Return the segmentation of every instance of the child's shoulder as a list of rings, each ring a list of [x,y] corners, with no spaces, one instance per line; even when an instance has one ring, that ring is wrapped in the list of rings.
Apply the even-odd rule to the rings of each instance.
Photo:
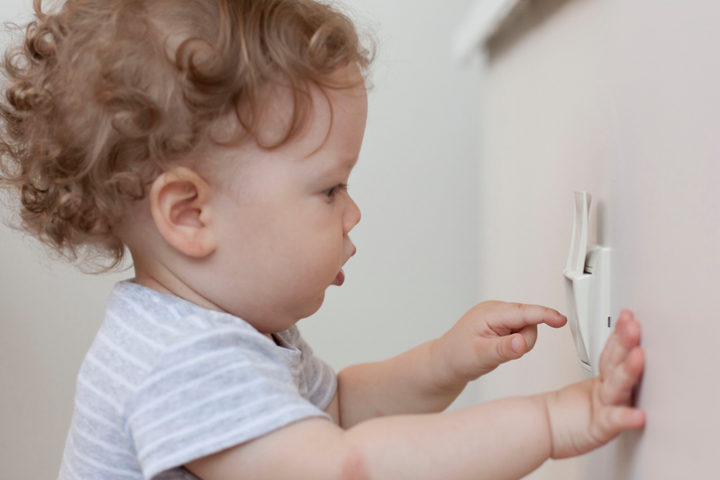
[[[284,370],[297,359],[289,358],[288,352],[299,350],[280,348],[268,337],[254,329],[250,324],[239,318],[229,314],[206,309],[176,296],[159,292],[131,281],[118,282],[111,292],[104,320],[80,368],[79,379],[94,379],[92,383],[98,382],[112,386],[108,396],[124,403],[159,384],[176,384],[189,379],[205,377],[233,365],[247,371]],[[283,332],[282,338],[289,344],[298,340],[293,332]]]
[[[247,337],[248,341],[266,338],[244,320],[227,313],[210,310],[174,295],[160,292],[129,280],[116,283],[108,301],[105,324],[135,329],[138,334],[150,335],[155,340],[167,346],[187,338],[219,330],[233,330]]]
[[[297,351],[309,348],[295,326],[286,331],[274,335],[284,349],[279,349],[276,343],[243,319],[228,313],[208,309],[171,294],[163,293],[131,281],[117,283],[110,295],[104,321],[98,333],[98,339],[106,345],[115,342],[120,348],[136,356],[145,358],[147,363],[156,366],[158,362],[167,362],[187,356],[213,355],[228,352],[254,362],[265,361],[285,362],[286,350]]]

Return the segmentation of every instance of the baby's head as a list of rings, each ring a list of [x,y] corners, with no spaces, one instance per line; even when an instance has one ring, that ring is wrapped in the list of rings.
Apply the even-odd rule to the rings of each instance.
[[[5,66],[8,82],[2,107],[2,181],[20,196],[23,228],[70,258],[91,248],[117,264],[128,247],[133,254],[138,280],[180,295],[194,301],[251,318],[303,318],[318,309],[326,285],[343,280],[339,268],[355,250],[346,235],[359,219],[359,211],[342,187],[359,153],[366,113],[363,73],[370,60],[351,22],[334,8],[311,0],[67,0],[56,13],[43,13],[36,2],[37,20],[28,26],[24,45],[8,52]],[[279,305],[276,312],[266,311],[270,294]],[[261,326],[261,330],[279,330],[282,325]]]

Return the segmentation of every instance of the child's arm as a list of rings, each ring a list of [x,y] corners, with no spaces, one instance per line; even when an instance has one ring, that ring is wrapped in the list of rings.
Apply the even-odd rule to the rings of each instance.
[[[451,330],[441,337],[421,345],[403,354],[385,361],[351,366],[341,371],[338,376],[338,393],[328,411],[340,425],[346,428],[373,417],[401,414],[440,412],[445,409],[459,394],[469,381],[491,371],[503,362],[519,358],[533,347],[537,336],[537,324],[544,323],[557,328],[566,323],[566,318],[554,310],[542,306],[497,302],[484,302],[474,307],[463,316]]]
[[[629,407],[633,387],[637,384],[644,367],[644,354],[639,346],[640,328],[630,312],[624,311],[601,357],[601,374],[597,378],[569,386],[559,391],[535,396],[504,399],[449,413],[385,417],[367,421],[345,431],[328,421],[319,419],[301,421],[248,443],[190,463],[187,468],[204,480],[258,479],[279,478],[298,480],[384,479],[401,480],[517,479],[535,469],[549,457],[558,458],[584,453],[604,444],[624,430],[643,427],[645,420],[644,412]]]

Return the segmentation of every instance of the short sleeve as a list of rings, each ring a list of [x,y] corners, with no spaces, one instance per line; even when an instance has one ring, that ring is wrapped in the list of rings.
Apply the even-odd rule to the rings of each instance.
[[[309,401],[323,410],[330,404],[337,390],[337,377],[335,372],[332,367],[315,354],[310,346],[302,337],[296,326],[294,326],[280,335],[286,343],[300,351],[300,365],[302,381],[300,387],[301,392]]]
[[[126,427],[133,440],[145,477],[153,478],[156,474],[253,439],[294,422],[309,417],[328,417],[322,410],[303,397],[294,379],[288,357],[268,339],[259,333],[229,326],[195,334],[170,346],[160,358],[152,372],[139,387],[126,409]]]

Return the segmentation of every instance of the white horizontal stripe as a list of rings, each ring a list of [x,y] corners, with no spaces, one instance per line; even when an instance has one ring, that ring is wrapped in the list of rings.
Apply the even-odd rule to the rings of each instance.
[[[209,324],[203,320],[196,315],[195,314],[185,315],[179,312],[175,305],[171,305],[173,306],[165,307],[169,310],[172,311],[174,315],[178,318],[182,318],[183,321],[189,321],[193,323],[197,327],[205,327]]]
[[[88,433],[82,430],[79,425],[75,424],[75,434],[83,438],[86,442],[91,443],[104,449],[119,455],[123,456],[128,457],[133,461],[135,461],[135,455],[123,449],[120,449],[115,445],[110,444],[100,439],[96,436]]]
[[[243,362],[245,363],[231,364],[219,370],[213,372],[210,376],[200,377],[192,382],[182,383],[178,385],[178,387],[168,392],[164,395],[142,405],[128,418],[128,423],[137,416],[142,414],[146,411],[151,409],[160,404],[169,396],[178,394],[187,390],[191,390],[200,384],[235,368],[247,366],[251,362]]]
[[[119,469],[102,464],[82,454],[80,449],[76,448],[73,448],[74,458],[83,462],[91,466],[97,470],[101,470],[115,474],[120,475],[131,478],[137,479],[137,472],[133,469]],[[73,446],[75,443],[73,439]]]
[[[122,302],[125,303],[129,310],[132,310],[136,315],[136,316],[145,320],[149,323],[174,335],[177,335],[181,332],[163,323],[157,321],[144,310],[134,302],[127,299],[122,299]]]
[[[321,384],[323,384],[326,377],[327,369],[323,368],[320,368],[318,374],[314,383],[310,389],[309,390],[309,395],[311,398],[318,389]]]
[[[208,397],[204,397],[199,401],[191,404],[187,404],[181,409],[175,410],[164,416],[157,418],[153,421],[146,423],[140,428],[133,431],[135,437],[142,436],[146,431],[150,430],[160,424],[165,423],[184,414],[188,411],[199,409],[202,406],[213,402],[218,399],[236,394],[239,392],[245,391],[263,381],[265,379],[259,378],[254,381],[243,384],[235,388],[225,390],[218,392],[214,395]]]
[[[133,469],[126,469],[122,470],[99,463],[88,457],[83,455],[76,451],[75,458],[91,466],[96,470],[103,471],[111,473],[115,475],[120,475],[128,478],[137,479],[138,477],[138,472]]]
[[[183,369],[189,365],[198,363],[202,361],[227,354],[229,352],[237,352],[239,346],[231,345],[219,350],[212,350],[200,356],[191,356],[184,362],[176,364],[172,367],[158,372],[151,375],[146,379],[140,387],[140,390],[149,384],[154,384],[165,377],[173,374],[177,371]],[[225,330],[213,332],[200,336],[194,337],[183,342],[179,342],[177,345],[173,346],[173,351],[178,351],[185,347],[216,337],[224,338],[229,333],[234,333],[235,329],[226,331]]]
[[[80,478],[79,477],[75,471],[70,461],[68,460],[69,454],[65,454],[64,456],[63,454],[63,464],[68,472],[70,473],[72,479],[75,479]]]
[[[181,416],[186,412],[198,409],[203,405],[214,402],[215,400],[233,395],[246,390],[262,382],[263,379],[259,378],[252,382],[246,383],[236,388],[219,392],[209,397],[204,397],[201,401],[190,404],[181,409],[176,410],[169,415],[166,415],[144,425],[133,432],[137,438],[147,431],[161,424]],[[242,405],[245,407],[255,404]],[[261,400],[266,401],[266,399]]]
[[[185,461],[194,455],[197,451],[206,451],[208,445],[223,445],[226,441],[236,437],[241,441],[248,439],[246,432],[251,431],[251,428],[259,424],[263,423],[269,426],[269,431],[277,427],[272,422],[283,416],[288,416],[295,411],[301,412],[306,411],[308,406],[298,405],[292,405],[280,410],[276,411],[274,416],[270,417],[262,417],[255,423],[248,425],[243,425],[237,430],[233,430],[222,436],[218,437],[214,437],[201,444],[194,444],[185,449],[175,453],[172,457],[161,459],[155,464],[160,463],[167,465],[179,464]],[[153,464],[146,463],[146,469],[154,471],[158,468]],[[304,418],[310,418],[309,416]]]
[[[216,328],[210,331],[200,334],[194,334],[190,337],[184,340],[177,342],[171,346],[175,350],[179,350],[187,346],[202,342],[216,337],[223,339],[227,339],[228,336],[233,337],[243,340],[247,340],[252,345],[256,347],[259,333],[255,333],[241,329],[240,329],[235,326],[230,325],[222,328]],[[269,343],[272,340],[266,339]]]
[[[135,391],[135,386],[114,372],[96,358],[95,359],[94,353],[91,351],[87,353],[86,359],[92,363],[114,381],[122,385],[126,388],[132,391]]]
[[[337,388],[335,385],[335,388],[328,388],[326,393],[325,395],[319,404],[324,410],[328,406],[337,392]]]
[[[175,364],[173,367],[161,370],[147,377],[143,382],[138,391],[140,391],[148,386],[156,385],[157,384],[167,377],[170,377],[180,371],[186,370],[189,365],[196,365],[201,362],[214,359],[217,357],[222,357],[235,350],[238,347],[230,346],[221,350],[211,351],[203,355],[196,357],[189,356],[184,362]]]
[[[181,305],[188,309],[188,307],[204,308],[173,294],[164,294],[158,295],[159,292],[153,291],[151,295],[144,295],[144,300],[152,302],[154,305],[159,307],[164,310],[166,309],[171,310],[174,312],[179,312],[178,307]],[[172,297],[169,300],[166,296]],[[179,316],[183,316],[181,313]]]
[[[332,384],[329,384],[327,389],[323,393],[321,397],[313,399],[313,403],[317,405],[320,408],[324,409],[328,406],[336,392],[336,388],[332,388]]]
[[[103,342],[111,350],[115,352],[129,363],[131,363],[140,368],[148,372],[151,368],[149,365],[142,361],[137,357],[133,356],[113,342],[112,340],[101,332],[98,332],[97,338]]]
[[[119,414],[122,412],[122,408],[120,404],[116,402],[111,398],[104,393],[98,390],[92,385],[87,382],[82,376],[78,376],[78,383],[82,384],[83,387],[87,389],[113,407],[116,413]]]
[[[237,409],[229,412],[224,411],[217,414],[201,424],[194,424],[180,430],[175,431],[172,435],[167,435],[145,445],[142,450],[138,450],[138,457],[142,459],[147,458],[147,453],[159,445],[174,440],[172,439],[187,437],[194,432],[201,430],[207,426],[226,420],[237,417]],[[254,402],[240,406],[243,410],[247,410],[259,404],[267,403],[277,398],[288,397],[281,394],[258,399]],[[257,418],[257,423],[266,421],[267,416],[262,416]],[[249,428],[243,422],[243,429]],[[273,413],[281,412],[285,409]],[[295,407],[294,404],[289,407]]]
[[[140,340],[150,346],[153,350],[157,351],[163,348],[163,345],[155,341],[151,338],[146,336],[141,332],[130,326],[126,324],[124,320],[110,312],[107,312],[107,317],[115,322],[114,325],[117,325],[124,330],[129,333],[134,337]]]
[[[75,410],[85,416],[99,423],[102,423],[104,426],[114,430],[121,436],[123,436],[123,433],[119,425],[114,424],[105,418],[98,415],[90,409],[86,407],[78,402],[75,402]]]
[[[65,452],[63,456],[63,460],[68,470],[71,474],[73,479],[80,478],[76,471],[75,472],[74,466],[72,462],[70,462],[69,458],[75,450],[74,442],[72,436],[73,435],[68,435],[67,440],[67,444]]]

